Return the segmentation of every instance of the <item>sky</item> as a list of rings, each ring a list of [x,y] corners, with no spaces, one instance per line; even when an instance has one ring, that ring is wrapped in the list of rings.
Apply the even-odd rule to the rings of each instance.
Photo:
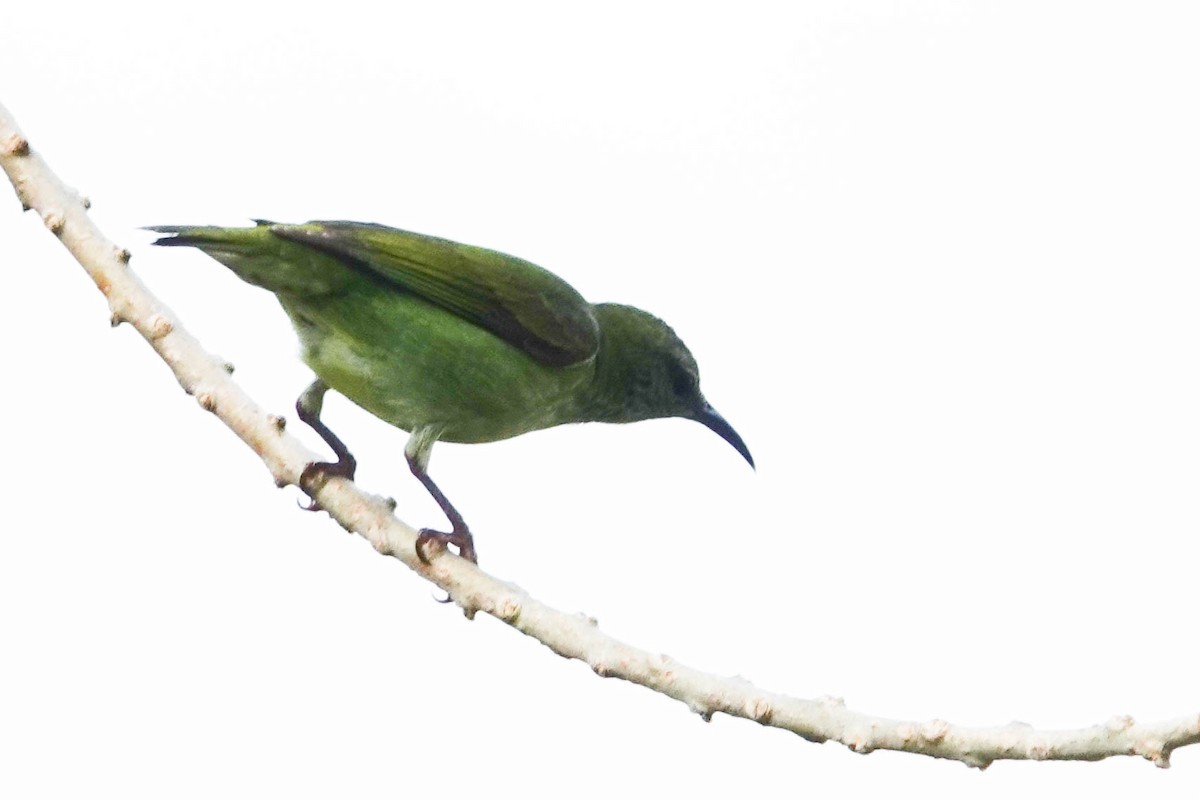
[[[798,697],[838,696],[867,714],[974,725],[1088,726],[1122,713],[1149,721],[1200,711],[1193,623],[1200,514],[1199,239],[1200,113],[1194,101],[1200,10],[1188,3],[891,1],[714,4],[346,3],[24,6],[8,15],[0,47],[0,99],[59,176],[89,197],[95,222],[133,254],[132,267],[263,407],[292,416],[288,429],[324,453],[291,412],[310,376],[278,304],[198,253],[152,249],[142,225],[355,218],[508,251],[555,271],[590,300],[637,304],[669,322],[698,359],[705,394],[747,440],[757,472],[707,429],[685,420],[562,427],[488,445],[436,445],[430,471],[474,529],[483,568],[633,644]],[[670,791],[693,797],[917,792],[931,798],[1071,791],[1092,797],[1192,797],[1200,779],[1200,747],[1179,750],[1167,772],[1132,758],[1091,764],[997,763],[984,773],[923,757],[882,752],[864,756],[722,715],[707,724],[681,704],[566,661],[489,617],[468,621],[411,572],[276,487],[254,455],[188,397],[131,327],[109,328],[105,300],[36,218],[0,189],[0,266],[7,277],[3,336],[6,512],[0,527],[0,792],[5,797],[394,797],[404,794],[595,797]],[[406,435],[334,396],[324,418],[357,455],[362,488],[397,498],[399,518],[415,526],[445,524],[402,460]]]

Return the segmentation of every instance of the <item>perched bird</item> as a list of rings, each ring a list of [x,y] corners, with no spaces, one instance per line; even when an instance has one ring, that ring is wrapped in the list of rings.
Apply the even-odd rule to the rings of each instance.
[[[590,304],[568,284],[540,266],[499,252],[374,224],[335,221],[294,225],[260,221],[253,227],[159,226],[148,229],[165,235],[153,244],[197,247],[250,283],[273,292],[297,329],[305,362],[317,376],[296,402],[300,419],[317,431],[338,457],[336,462],[309,463],[301,480],[303,486],[319,473],[353,477],[357,463],[346,447],[319,419],[324,395],[331,388],[381,419],[411,433],[404,452],[409,466],[450,520],[452,531],[421,530],[416,553],[427,562],[425,547],[434,542],[455,545],[463,558],[476,562],[475,542],[464,520],[427,473],[431,449],[436,440],[471,443],[495,441],[562,424],[592,421],[624,423],[654,418],[682,417],[701,422],[728,442],[753,466],[752,456],[741,438],[701,395],[696,362],[685,345],[663,321],[637,308],[615,304]]]

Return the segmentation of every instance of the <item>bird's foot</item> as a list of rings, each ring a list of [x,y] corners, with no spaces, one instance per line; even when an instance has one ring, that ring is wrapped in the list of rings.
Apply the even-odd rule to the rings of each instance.
[[[425,551],[426,546],[436,542],[438,546],[444,549],[448,545],[453,545],[458,548],[458,556],[473,563],[477,563],[477,557],[472,534],[465,526],[448,533],[425,528],[420,530],[415,547],[418,558],[426,565],[431,563]]]
[[[300,476],[299,485],[302,490],[311,495],[331,477],[342,477],[350,480],[354,479],[357,465],[354,459],[352,457],[340,459],[336,462],[312,462],[306,465]],[[323,509],[315,499],[310,499],[309,504],[300,506],[305,510],[314,512]]]

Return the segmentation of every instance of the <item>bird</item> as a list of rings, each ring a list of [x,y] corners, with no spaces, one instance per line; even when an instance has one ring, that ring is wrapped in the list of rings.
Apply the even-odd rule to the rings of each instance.
[[[445,513],[452,530],[420,529],[415,550],[422,563],[430,563],[428,551],[452,545],[463,559],[478,563],[474,537],[463,518],[428,473],[434,442],[485,443],[567,423],[586,422],[628,423],[655,418],[681,417],[701,423],[723,438],[754,468],[754,460],[743,439],[701,394],[697,362],[668,324],[638,307],[613,303],[591,304],[566,282],[541,266],[497,251],[372,223],[326,220],[291,225],[257,219],[250,227],[162,225],[146,228],[162,235],[153,245],[198,248],[246,282],[273,293],[296,329],[303,359],[316,376],[296,402],[297,415],[333,450],[337,460],[308,463],[299,482],[305,488],[320,476],[353,479],[358,462],[320,418],[324,397],[330,388],[382,420],[410,434],[404,451],[408,466]]]

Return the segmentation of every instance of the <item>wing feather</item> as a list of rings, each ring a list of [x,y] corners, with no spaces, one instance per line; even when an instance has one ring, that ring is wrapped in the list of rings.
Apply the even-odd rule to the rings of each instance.
[[[548,366],[562,367],[585,361],[597,352],[600,330],[591,305],[566,282],[535,264],[499,252],[375,224],[347,222],[312,222],[302,225],[269,225],[275,235],[322,251],[423,298],[491,332]]]

